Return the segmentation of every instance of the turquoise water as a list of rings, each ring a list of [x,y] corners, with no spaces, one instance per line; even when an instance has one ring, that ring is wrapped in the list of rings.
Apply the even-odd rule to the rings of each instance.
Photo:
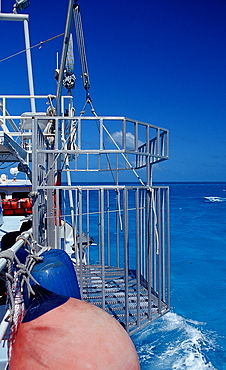
[[[171,223],[171,312],[145,329],[133,336],[133,340],[136,346],[140,360],[142,370],[153,370],[157,369],[166,370],[180,370],[187,369],[192,370],[215,369],[221,370],[226,369],[226,229],[226,183],[195,184],[191,183],[177,184],[170,184]]]

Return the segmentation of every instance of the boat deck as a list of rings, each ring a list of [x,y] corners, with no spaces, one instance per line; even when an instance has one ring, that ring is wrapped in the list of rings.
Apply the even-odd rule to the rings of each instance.
[[[121,268],[111,267],[105,267],[103,272],[100,265],[90,265],[82,267],[82,272],[80,267],[76,268],[78,277],[83,276],[82,285],[80,284],[82,299],[104,309],[113,316],[131,333],[135,331],[149,321],[152,321],[168,311],[167,306],[164,302],[159,301],[157,294],[152,289],[150,294],[145,280],[141,278],[139,286],[135,270],[129,270],[128,279],[125,278],[125,270]]]

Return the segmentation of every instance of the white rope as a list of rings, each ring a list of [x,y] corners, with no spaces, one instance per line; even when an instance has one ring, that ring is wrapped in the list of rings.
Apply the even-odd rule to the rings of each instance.
[[[149,188],[152,194],[151,199],[151,206],[153,210],[154,218],[154,232],[156,239],[156,254],[158,255],[160,251],[160,241],[158,227],[158,221],[156,209],[155,198],[154,194],[154,190],[153,188]]]
[[[0,252],[0,258],[6,259],[7,263],[7,272],[5,273],[9,307],[0,325],[0,341],[4,338],[6,332],[9,325],[10,325],[10,330],[7,336],[8,342],[8,356],[10,359],[13,343],[14,343],[19,325],[23,319],[25,311],[23,295],[22,292],[24,283],[26,282],[28,294],[28,298],[31,294],[35,294],[30,283],[30,278],[35,284],[39,284],[30,273],[34,265],[44,258],[40,255],[51,248],[45,247],[41,247],[35,241],[30,233],[26,231],[19,236],[16,240],[16,242],[21,239],[24,241],[24,244],[28,244],[30,248],[30,252],[28,249],[24,248],[29,254],[26,259],[25,264],[22,264],[12,249],[10,249]],[[30,234],[31,242],[26,239],[22,234]],[[40,250],[37,253],[34,244],[39,246]]]

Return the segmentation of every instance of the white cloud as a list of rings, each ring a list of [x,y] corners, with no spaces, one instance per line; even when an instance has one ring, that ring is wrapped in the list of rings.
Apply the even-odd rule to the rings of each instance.
[[[135,136],[131,132],[127,132],[126,135],[126,148],[131,149],[131,148],[134,149]],[[116,131],[115,133],[111,134],[116,143],[121,147],[122,145],[122,131]],[[138,147],[144,144],[141,140],[138,140]]]

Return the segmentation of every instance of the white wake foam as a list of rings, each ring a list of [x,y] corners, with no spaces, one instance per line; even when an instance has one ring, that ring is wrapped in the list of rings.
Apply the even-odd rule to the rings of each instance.
[[[157,322],[141,332],[137,337],[135,341],[141,365],[141,370],[155,369],[168,370],[216,370],[209,360],[205,356],[204,352],[214,351],[214,344],[210,338],[193,325],[199,325],[204,323],[199,323],[185,320],[184,318],[174,313],[168,313],[160,320],[159,325]]]
[[[226,198],[222,197],[210,196],[208,197],[204,197],[204,198],[206,202],[210,202],[217,203],[226,202]]]

